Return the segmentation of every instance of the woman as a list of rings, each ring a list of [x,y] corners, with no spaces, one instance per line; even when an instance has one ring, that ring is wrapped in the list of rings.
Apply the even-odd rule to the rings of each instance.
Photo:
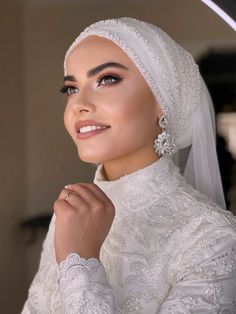
[[[226,211],[217,161],[214,139],[214,115],[210,97],[192,56],[160,29],[147,23],[129,17],[98,22],[85,29],[70,47],[65,58],[65,85],[61,91],[69,96],[64,118],[66,128],[77,146],[80,160],[98,165],[93,184],[70,184],[63,189],[54,205],[54,214],[43,248],[39,269],[29,291],[29,296],[22,313],[172,313],[236,313],[236,221],[232,214]]]

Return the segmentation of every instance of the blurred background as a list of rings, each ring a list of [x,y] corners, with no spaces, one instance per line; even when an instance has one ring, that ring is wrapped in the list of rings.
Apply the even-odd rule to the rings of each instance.
[[[0,314],[19,314],[27,295],[28,288],[38,267],[42,242],[46,234],[49,220],[52,214],[54,201],[65,184],[80,182],[92,182],[95,168],[79,161],[74,145],[64,129],[63,116],[66,100],[59,92],[62,83],[64,54],[71,43],[84,27],[100,19],[125,16],[133,17],[148,21],[161,27],[180,44],[192,53],[200,68],[213,98],[217,115],[218,140],[217,144],[225,193],[229,210],[236,213],[236,169],[235,165],[236,153],[236,39],[235,32],[218,16],[199,0],[73,0],[21,0],[0,0],[0,67],[1,71],[0,82],[0,136],[1,140],[0,171]]]

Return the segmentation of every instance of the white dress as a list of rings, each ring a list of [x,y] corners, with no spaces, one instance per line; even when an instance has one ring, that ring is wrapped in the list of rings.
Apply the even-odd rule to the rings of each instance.
[[[115,181],[105,181],[102,175],[102,167],[98,166],[94,181],[108,196],[114,203],[116,210],[116,215],[110,231],[102,247],[100,257],[101,263],[96,259],[85,260],[76,254],[71,254],[59,267],[55,261],[54,240],[54,228],[55,216],[53,216],[43,247],[39,269],[29,290],[29,295],[22,312],[23,314],[34,313],[40,314],[53,313],[63,314],[82,313],[102,313],[168,314],[185,314],[189,313],[202,314],[214,313],[229,314],[236,314],[236,218],[228,211],[222,209],[209,199],[186,183],[171,159],[163,157],[151,165],[123,177]]]

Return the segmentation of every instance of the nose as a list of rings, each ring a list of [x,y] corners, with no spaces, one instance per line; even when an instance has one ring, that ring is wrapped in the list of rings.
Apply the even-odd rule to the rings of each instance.
[[[89,93],[82,93],[81,91],[77,94],[75,95],[78,97],[74,97],[74,101],[72,105],[72,110],[75,115],[79,114],[83,112],[89,112],[91,113],[95,111],[95,106],[92,100],[91,94],[90,96]]]

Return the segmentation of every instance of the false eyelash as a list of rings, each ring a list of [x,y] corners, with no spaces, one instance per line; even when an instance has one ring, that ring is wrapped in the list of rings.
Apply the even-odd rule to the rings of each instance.
[[[68,92],[68,88],[70,87],[66,86],[62,86],[59,91],[64,94],[67,94]]]
[[[75,89],[79,89],[73,86],[65,86],[65,85],[61,87],[60,92],[64,94],[70,95],[74,93],[68,93],[68,89],[70,88]]]
[[[123,78],[117,75],[118,74],[106,73],[108,74],[103,74],[99,76],[97,80],[97,84],[100,84],[103,79],[107,77],[110,77],[115,79],[117,81],[109,85],[113,85],[119,83]],[[68,94],[68,88],[73,88],[73,86],[65,86],[65,85],[60,88],[60,92],[64,94]]]

